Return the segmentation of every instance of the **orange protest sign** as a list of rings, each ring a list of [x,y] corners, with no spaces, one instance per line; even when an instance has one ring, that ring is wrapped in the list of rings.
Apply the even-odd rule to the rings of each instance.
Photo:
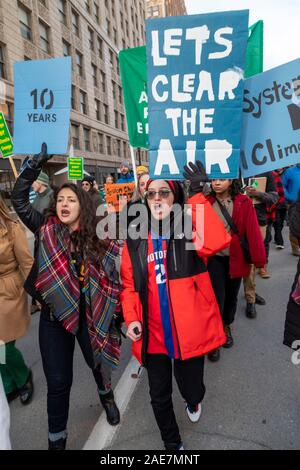
[[[124,206],[126,204],[130,201],[135,190],[135,183],[123,183],[121,184],[105,184],[104,187],[105,193],[105,197],[108,208],[114,207],[115,212],[120,212]]]

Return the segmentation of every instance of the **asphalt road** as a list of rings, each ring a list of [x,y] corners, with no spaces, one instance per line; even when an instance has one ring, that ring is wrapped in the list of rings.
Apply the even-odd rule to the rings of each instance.
[[[292,365],[291,350],[282,344],[286,306],[291,286],[296,270],[297,257],[292,257],[287,243],[286,249],[278,252],[272,246],[270,258],[271,280],[257,279],[257,292],[266,298],[267,306],[257,307],[258,317],[254,320],[246,318],[244,313],[245,303],[242,290],[233,333],[235,344],[231,350],[222,350],[220,362],[213,364],[206,361],[205,380],[207,391],[203,404],[203,415],[197,424],[190,423],[185,413],[183,401],[174,383],[174,406],[185,447],[189,449],[300,449],[300,366]],[[34,374],[35,396],[31,404],[24,408],[16,399],[11,405],[11,436],[13,449],[46,449],[47,441],[46,389],[38,345],[38,315],[34,315],[32,325],[28,335],[17,342]],[[152,449],[156,450],[163,449],[151,408],[145,371],[138,380],[137,385],[109,447],[116,450]],[[82,449],[102,412],[92,374],[84,362],[80,350],[76,348],[74,360],[74,375],[68,428],[69,434],[68,449]],[[114,384],[118,382],[130,358],[130,345],[128,339],[123,346],[121,366],[114,377]]]

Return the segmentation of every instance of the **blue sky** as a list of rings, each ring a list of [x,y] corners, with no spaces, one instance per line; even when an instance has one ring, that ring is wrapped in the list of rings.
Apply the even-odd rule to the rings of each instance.
[[[300,0],[201,0],[185,0],[188,14],[192,14],[222,11],[250,9],[250,25],[260,19],[264,19],[264,71],[300,57]]]

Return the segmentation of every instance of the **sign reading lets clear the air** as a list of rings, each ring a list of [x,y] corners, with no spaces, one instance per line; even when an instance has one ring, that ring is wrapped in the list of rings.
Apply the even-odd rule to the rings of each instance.
[[[2,157],[5,158],[13,155],[13,144],[9,130],[6,121],[2,112],[0,112],[0,150],[2,154]]]
[[[183,179],[182,173],[185,164],[199,160],[205,165],[208,175],[212,178],[233,178],[238,176],[240,153],[240,141],[242,114],[243,88],[248,30],[248,10],[147,20],[147,51],[149,115],[150,172],[152,178]]]
[[[82,157],[69,157],[68,160],[68,180],[74,180],[78,181],[83,179],[83,170],[84,158]]]
[[[55,59],[32,61],[18,62],[14,64],[14,89],[15,93],[14,116],[14,154],[32,154],[39,153],[43,142],[47,143],[49,154],[66,154],[68,149],[71,102],[71,57],[64,57]]]
[[[293,61],[260,74],[246,80],[245,84],[242,143],[241,162],[241,169],[243,176],[247,177],[300,163],[300,58]]]

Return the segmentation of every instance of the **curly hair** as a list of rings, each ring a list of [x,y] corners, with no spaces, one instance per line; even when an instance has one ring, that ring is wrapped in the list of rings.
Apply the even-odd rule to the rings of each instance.
[[[110,243],[110,240],[100,240],[97,235],[96,230],[97,224],[100,218],[96,216],[96,210],[89,194],[81,188],[71,183],[65,183],[54,192],[53,199],[50,207],[45,214],[46,222],[50,217],[57,216],[56,207],[58,195],[62,189],[69,189],[75,193],[79,201],[80,207],[79,230],[73,231],[70,235],[71,241],[73,244],[75,252],[79,253],[82,256],[93,262],[99,262],[103,258]]]

